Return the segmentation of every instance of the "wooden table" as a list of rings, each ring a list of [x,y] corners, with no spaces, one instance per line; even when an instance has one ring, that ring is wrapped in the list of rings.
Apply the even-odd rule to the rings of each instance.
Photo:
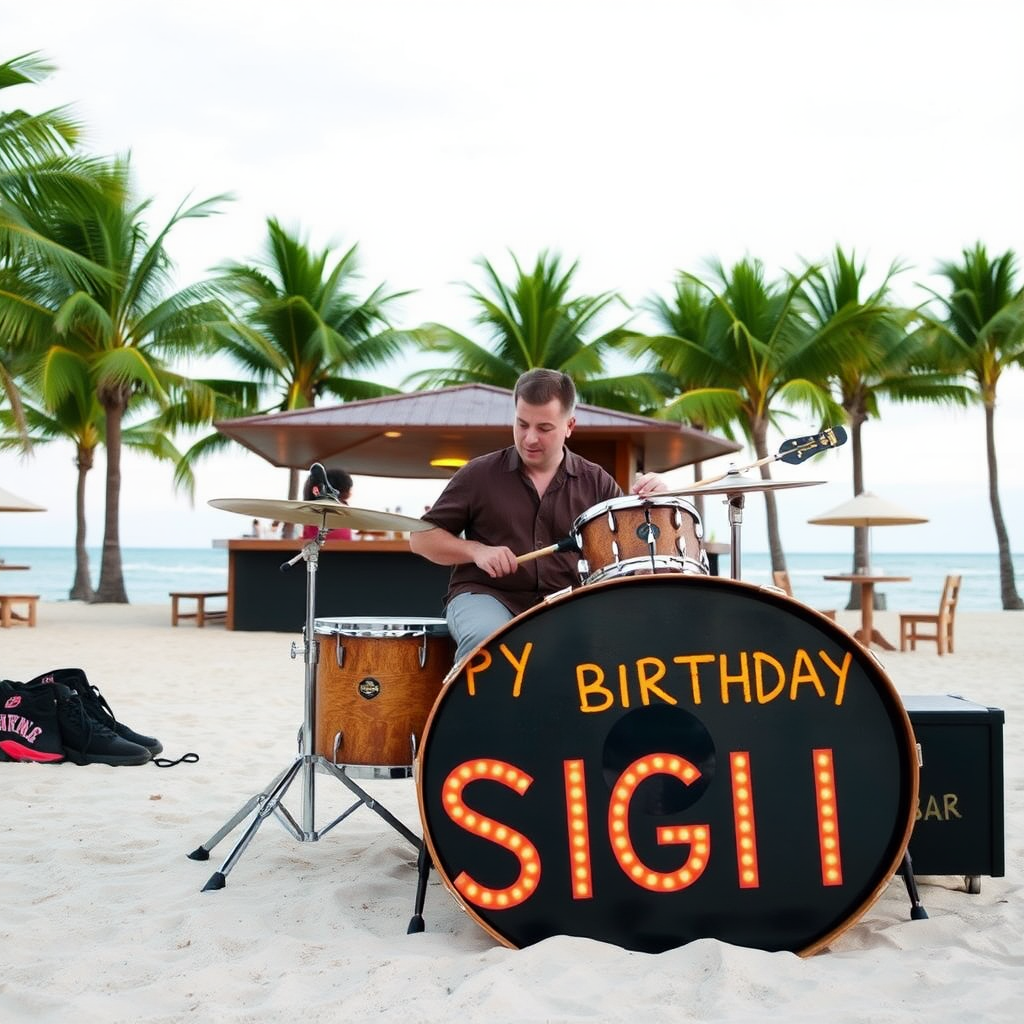
[[[2,595],[2,608],[0,608],[0,625],[5,627],[10,625],[12,621],[27,622],[29,626],[36,626],[36,605],[38,601],[38,595]],[[19,565],[0,562],[0,571],[26,571],[31,568],[27,565]],[[12,606],[16,603],[26,605],[26,615],[14,611]]]
[[[826,575],[825,580],[851,583],[861,587],[861,608],[862,622],[861,627],[853,636],[868,649],[873,642],[885,650],[896,650],[895,646],[886,639],[873,625],[874,595],[874,587],[876,583],[909,582],[912,577],[906,576],[878,575],[866,573]]]

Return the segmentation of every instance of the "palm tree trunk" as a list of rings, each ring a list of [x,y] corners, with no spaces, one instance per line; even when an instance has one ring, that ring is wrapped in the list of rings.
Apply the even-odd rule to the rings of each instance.
[[[119,535],[119,504],[121,480],[121,430],[123,413],[127,403],[127,398],[105,399],[101,396],[105,410],[106,438],[106,478],[104,532],[99,583],[94,599],[95,603],[128,603],[124,582]]]
[[[297,500],[299,495],[299,471],[292,467],[289,471],[288,494],[288,500]],[[284,539],[290,539],[296,536],[297,531],[294,523],[283,522],[281,536]]]
[[[703,495],[696,494],[689,496],[688,500],[691,500],[702,524],[704,523],[704,515],[705,507]],[[703,462],[695,462],[693,465],[693,477],[695,483],[701,479],[703,474]]]
[[[93,467],[93,451],[79,446],[76,463],[78,471],[76,494],[75,578],[69,595],[70,600],[94,601],[95,593],[92,587],[88,553],[86,543],[85,489],[88,471]]]
[[[1017,610],[1024,609],[1024,603],[1016,591],[1014,570],[1007,531],[1002,514],[998,490],[998,476],[994,434],[994,421],[995,405],[994,401],[986,401],[984,405],[985,412],[986,442],[989,482],[989,497],[997,540],[1000,572],[1000,583],[1002,606],[1004,610]]]

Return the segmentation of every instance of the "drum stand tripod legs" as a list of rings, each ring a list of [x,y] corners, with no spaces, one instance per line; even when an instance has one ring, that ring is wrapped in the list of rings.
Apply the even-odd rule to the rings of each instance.
[[[302,558],[307,562],[306,617],[304,640],[305,683],[304,694],[304,718],[299,734],[299,752],[293,762],[275,777],[268,786],[253,796],[207,841],[187,856],[192,860],[207,861],[211,850],[252,813],[252,819],[218,871],[213,872],[202,891],[219,890],[226,884],[226,878],[265,820],[273,815],[298,842],[314,842],[318,840],[362,805],[372,810],[419,850],[422,842],[403,823],[348,776],[344,768],[313,752],[313,724],[315,720],[315,686],[319,647],[314,628],[315,582],[319,552],[326,530],[321,529],[317,537],[304,547],[301,553],[281,567],[283,571]],[[356,801],[322,829],[315,829],[315,778],[318,768],[338,779],[357,797]],[[295,780],[300,780],[302,797],[301,822],[297,822],[281,801]],[[291,657],[297,656],[294,643]]]

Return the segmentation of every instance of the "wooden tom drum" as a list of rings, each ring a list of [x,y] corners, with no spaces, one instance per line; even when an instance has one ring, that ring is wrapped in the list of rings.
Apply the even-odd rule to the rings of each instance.
[[[703,527],[695,506],[680,497],[656,496],[648,497],[624,496],[594,505],[575,520],[572,530],[572,536],[583,555],[579,572],[584,583],[594,583],[624,576],[673,572],[708,575],[710,571],[706,552],[702,549]]]
[[[342,767],[353,777],[376,778],[410,777],[417,747],[428,716],[453,661],[454,649],[444,618],[402,619],[368,616],[356,619],[320,618],[314,621],[314,631],[320,646],[315,684],[314,753]]]

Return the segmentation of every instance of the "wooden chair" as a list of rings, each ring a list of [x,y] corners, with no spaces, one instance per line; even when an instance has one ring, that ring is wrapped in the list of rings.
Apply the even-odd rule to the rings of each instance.
[[[794,598],[794,596],[787,571],[773,571],[773,580],[776,587],[784,591],[789,597]],[[831,609],[827,610],[819,610],[819,613],[835,621],[836,619],[836,610]]]
[[[954,618],[961,582],[961,576],[947,575],[945,581],[937,613],[901,613],[899,617],[900,631],[900,651],[906,651],[908,643],[911,651],[916,650],[916,642],[920,640],[932,641],[936,643],[938,656],[954,652]],[[921,626],[933,627],[934,631],[922,631]]]

